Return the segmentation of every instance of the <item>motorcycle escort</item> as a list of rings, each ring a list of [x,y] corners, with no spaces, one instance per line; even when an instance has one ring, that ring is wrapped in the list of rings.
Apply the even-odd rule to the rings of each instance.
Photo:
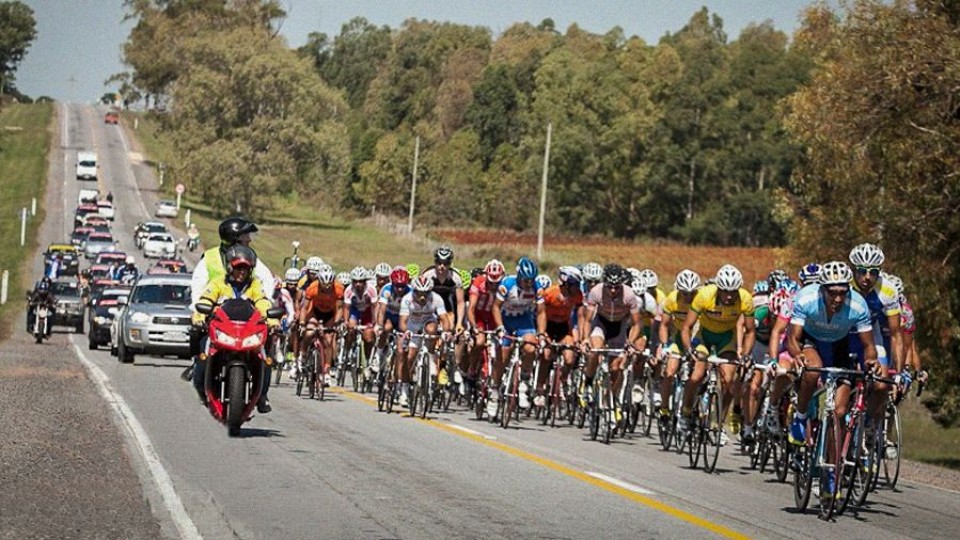
[[[217,306],[198,303],[195,307],[198,312],[208,317],[208,328],[209,344],[205,356],[204,390],[206,395],[208,409],[213,417],[227,426],[229,436],[234,437],[240,434],[241,425],[252,418],[252,413],[260,398],[263,379],[266,375],[266,366],[271,360],[263,354],[268,337],[268,328],[266,322],[250,301],[243,299],[230,299]],[[272,308],[267,312],[268,318],[278,318],[283,315],[283,308]]]

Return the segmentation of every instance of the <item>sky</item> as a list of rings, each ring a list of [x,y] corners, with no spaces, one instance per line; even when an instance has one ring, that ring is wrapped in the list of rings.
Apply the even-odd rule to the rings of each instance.
[[[550,17],[561,32],[574,23],[587,31],[602,34],[619,25],[627,36],[639,36],[649,43],[656,43],[665,33],[678,31],[700,7],[705,6],[723,19],[725,32],[732,41],[747,24],[771,20],[776,28],[791,34],[797,28],[799,12],[813,0],[427,0],[279,0],[289,14],[282,24],[281,33],[292,47],[302,46],[310,32],[323,32],[332,38],[339,34],[342,25],[357,16],[363,16],[372,23],[397,28],[408,18],[444,21],[487,27],[496,35],[516,22],[538,23]],[[134,23],[124,20],[123,0],[22,0],[34,10],[38,35],[16,73],[17,85],[21,92],[34,98],[43,95],[66,101],[89,102],[98,100],[109,89],[103,82],[112,75],[122,71],[121,47]]]

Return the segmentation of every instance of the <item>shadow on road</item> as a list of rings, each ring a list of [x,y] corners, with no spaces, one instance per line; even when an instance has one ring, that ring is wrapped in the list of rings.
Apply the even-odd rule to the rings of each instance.
[[[243,428],[240,433],[239,438],[286,438],[283,434],[277,430],[260,428]]]

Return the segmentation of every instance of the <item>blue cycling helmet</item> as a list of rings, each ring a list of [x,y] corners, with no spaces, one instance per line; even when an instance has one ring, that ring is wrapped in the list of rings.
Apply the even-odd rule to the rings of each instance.
[[[818,283],[822,272],[822,266],[816,262],[810,263],[801,268],[798,275],[801,284],[805,286],[811,284]]]
[[[770,286],[767,280],[756,281],[753,287],[753,294],[755,295],[768,294],[770,291]]]
[[[799,291],[800,285],[795,281],[789,278],[787,278],[780,281],[777,288],[779,290],[783,290],[790,294],[795,294]]]
[[[539,272],[537,264],[527,257],[523,256],[518,261],[516,269],[518,279],[534,279],[538,276]]]

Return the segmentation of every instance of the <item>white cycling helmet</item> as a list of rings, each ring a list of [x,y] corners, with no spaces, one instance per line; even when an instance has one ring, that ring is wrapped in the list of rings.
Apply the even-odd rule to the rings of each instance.
[[[548,275],[544,274],[540,274],[535,279],[538,289],[545,289],[549,288],[552,284],[552,279]]]
[[[583,266],[582,275],[585,280],[594,281],[601,281],[603,274],[603,268],[598,263],[594,262],[590,262]]]
[[[820,277],[820,284],[828,286],[831,285],[848,285],[854,276],[850,268],[844,261],[832,261],[823,265]]]
[[[309,272],[316,274],[324,264],[324,262],[321,258],[316,256],[313,256],[308,258],[305,265],[305,269]]]
[[[332,283],[337,276],[331,266],[327,265],[322,265],[320,269],[317,274],[317,279],[322,283],[326,285]]]
[[[349,276],[351,281],[368,281],[369,277],[367,269],[361,266],[357,266],[351,270]]]
[[[642,278],[640,270],[634,267],[630,267],[625,270],[631,275],[631,283],[633,283],[642,280]]]
[[[412,282],[411,287],[414,291],[419,292],[429,292],[433,290],[434,286],[434,282],[432,278],[428,276],[420,275]]]
[[[646,283],[648,288],[651,287],[657,287],[659,284],[659,280],[657,274],[653,270],[649,269],[645,269],[640,272],[641,276]]]
[[[728,264],[720,268],[716,276],[716,282],[718,289],[726,291],[737,291],[743,286],[743,278],[741,273],[735,266]]]
[[[878,267],[882,265],[885,259],[883,252],[878,246],[868,243],[863,243],[853,248],[850,253],[849,257],[850,263],[855,266],[870,267]]]
[[[284,276],[284,280],[289,283],[296,283],[300,280],[301,274],[299,270],[295,268],[288,268],[285,272]]]
[[[374,273],[376,277],[388,278],[392,272],[392,268],[387,262],[382,262],[377,264],[374,270]]]
[[[583,280],[581,271],[576,266],[563,266],[559,268],[558,275],[558,281],[562,286],[564,284],[578,287]]]
[[[132,255],[128,255],[125,259],[125,263],[129,265],[135,264],[136,260],[135,259]]]
[[[675,288],[679,291],[688,293],[697,291],[701,286],[701,278],[697,273],[689,269],[684,269],[676,276],[675,283]]]
[[[346,272],[341,272],[337,274],[335,279],[343,285],[348,286],[351,284],[350,273]]]
[[[630,286],[634,294],[642,301],[647,293],[648,285],[641,275],[640,277],[632,279]]]
[[[901,278],[893,274],[881,273],[881,277],[884,282],[890,284],[896,291],[898,295],[903,295],[904,284]]]

